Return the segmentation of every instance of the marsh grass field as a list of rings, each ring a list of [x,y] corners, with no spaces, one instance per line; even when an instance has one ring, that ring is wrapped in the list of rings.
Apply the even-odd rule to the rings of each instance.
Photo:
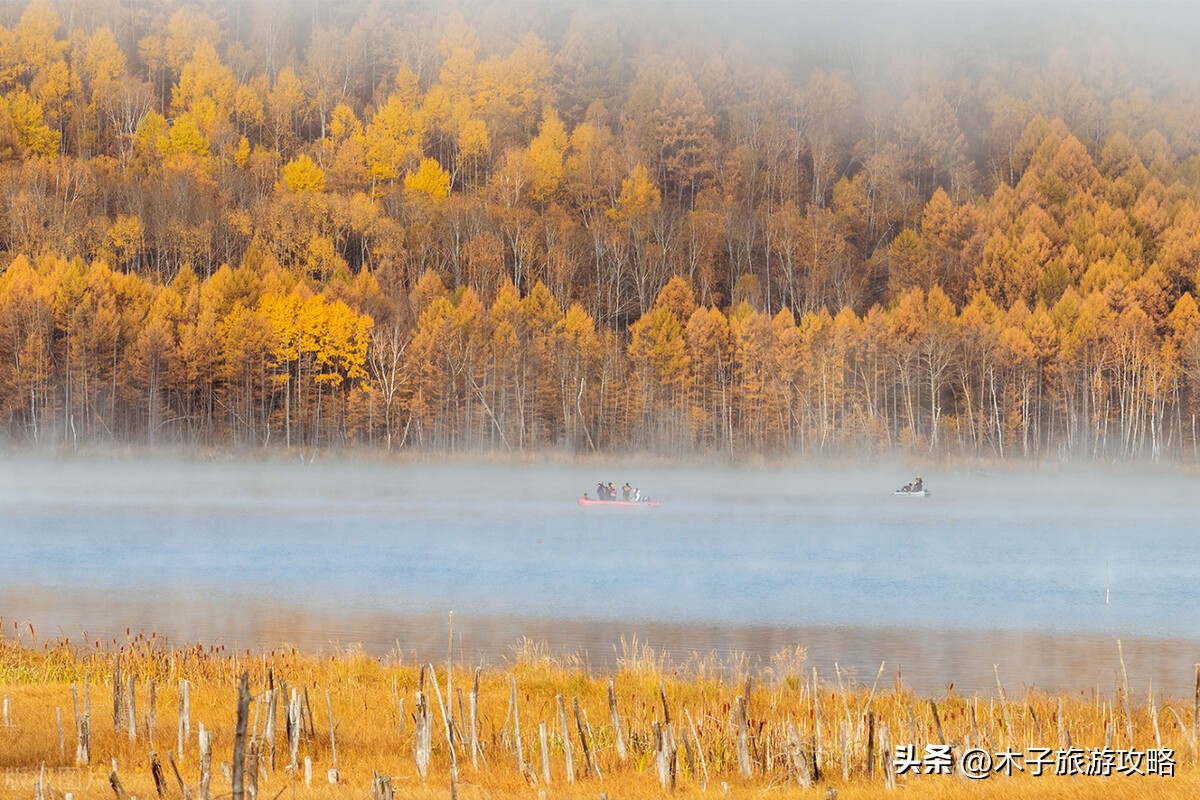
[[[866,798],[889,792],[908,797],[1067,798],[1194,796],[1200,790],[1195,749],[1196,700],[1133,694],[1119,672],[1110,687],[1058,694],[1022,690],[1001,675],[991,693],[915,694],[885,670],[869,684],[811,670],[800,647],[785,650],[763,663],[698,656],[674,663],[644,644],[624,642],[612,672],[596,673],[581,658],[550,656],[547,646],[525,640],[502,666],[482,669],[459,660],[425,665],[375,658],[353,649],[319,657],[290,650],[236,653],[213,647],[175,647],[153,635],[104,644],[38,643],[27,629],[18,637],[7,622],[8,638],[0,639],[0,795],[7,798],[121,798],[109,781],[114,769],[122,791],[133,797],[231,797],[240,675],[249,679],[244,741],[259,763],[243,797],[383,797],[379,776],[387,776],[394,798],[815,797]],[[992,752],[1047,748],[1174,750],[1174,775],[1000,775],[972,781],[959,774],[888,775],[895,746],[950,744],[956,756],[972,746]],[[77,720],[84,712],[85,685],[89,716],[88,764],[78,763]],[[207,794],[202,790],[199,725],[211,736],[211,774]],[[294,769],[290,767],[287,700],[292,691],[298,699]],[[189,731],[180,725],[182,683],[187,682]],[[152,775],[153,751],[166,776],[160,792]],[[279,703],[269,703],[271,686],[285,693]],[[114,682],[124,719],[115,720]],[[421,775],[422,741],[428,761]],[[336,761],[338,783],[328,780]]]

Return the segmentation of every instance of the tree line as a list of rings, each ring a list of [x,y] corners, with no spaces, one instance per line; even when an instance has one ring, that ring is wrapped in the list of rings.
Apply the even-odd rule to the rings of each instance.
[[[634,10],[619,6],[555,7],[556,25],[480,25],[504,5],[388,7],[315,3],[290,16],[269,4],[211,3],[205,6],[11,4],[0,37],[0,422],[10,439],[51,445],[128,442],[274,447],[371,446],[389,448],[757,453],[865,453],[898,450],[1021,457],[1196,458],[1200,313],[1193,298],[1200,266],[1200,147],[1194,123],[1200,104],[1185,70],[1160,70],[1145,84],[1102,41],[1083,57],[1058,51],[1010,56],[983,48],[975,71],[894,56],[866,69],[842,53],[799,67],[731,43],[697,49],[638,32]]]

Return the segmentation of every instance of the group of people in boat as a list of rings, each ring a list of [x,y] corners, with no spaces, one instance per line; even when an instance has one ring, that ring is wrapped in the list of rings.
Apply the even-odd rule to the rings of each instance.
[[[650,499],[641,493],[640,488],[632,487],[628,481],[618,489],[613,482],[598,482],[596,488],[597,499],[605,501],[645,502]],[[583,499],[590,499],[585,491]]]
[[[905,485],[900,491],[904,493],[918,493],[924,491],[923,481],[921,476],[917,476],[915,480]]]

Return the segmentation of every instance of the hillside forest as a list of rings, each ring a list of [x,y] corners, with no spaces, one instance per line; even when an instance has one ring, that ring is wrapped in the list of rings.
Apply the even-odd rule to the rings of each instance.
[[[9,445],[63,449],[118,444],[224,449],[357,447],[381,450],[624,452],[757,456],[898,452],[1007,458],[1197,460],[1200,401],[1200,88],[1187,5],[1001,4],[450,3],[40,0],[0,3],[0,432]]]

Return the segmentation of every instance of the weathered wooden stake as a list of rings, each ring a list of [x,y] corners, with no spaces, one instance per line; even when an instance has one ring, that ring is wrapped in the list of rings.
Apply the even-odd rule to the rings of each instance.
[[[415,707],[414,754],[417,771],[422,780],[426,777],[430,759],[432,734],[432,719],[429,712],[427,700],[423,692],[418,690],[416,694]]]
[[[850,749],[848,731],[845,721],[839,721],[839,735],[841,751],[841,759],[843,780],[848,781],[850,777],[851,767]]]
[[[89,761],[89,737],[88,733],[89,722],[85,715],[81,717],[76,686],[73,682],[71,688],[76,729],[76,747],[75,764],[80,765],[87,765]]]
[[[165,799],[167,796],[167,785],[161,764],[156,752],[152,750],[149,753],[149,759],[151,771],[155,786],[156,791],[159,797]]]
[[[179,711],[178,720],[177,753],[179,760],[183,759],[186,742],[190,737],[190,689],[188,680],[179,680]]]
[[[543,721],[539,723],[539,735],[543,780],[547,787],[551,784],[550,767],[546,723]]]
[[[277,707],[280,688],[274,688],[267,691],[267,706],[264,727],[263,739],[268,748],[268,761],[269,769],[273,772],[275,768],[276,746]]]
[[[562,695],[557,693],[556,701],[560,719],[560,729],[563,741],[566,769],[567,783],[573,783],[575,779],[572,754],[572,747]]]
[[[655,719],[651,724],[655,757],[656,772],[664,789],[668,788],[670,784],[670,771],[666,751],[665,732],[662,725]]]
[[[867,751],[867,774],[869,779],[873,779],[875,774],[875,764],[874,760],[875,746],[875,716],[874,712],[868,712]]]
[[[735,711],[738,734],[737,745],[737,754],[739,769],[742,778],[748,779],[752,776],[748,745],[748,737],[745,700],[742,695],[738,695],[735,702]]]
[[[449,690],[444,700],[441,693],[435,671],[430,664],[430,673],[436,697],[443,720],[450,756],[451,800],[457,800],[457,758],[453,735],[453,721]]]
[[[609,682],[608,694],[610,713],[614,730],[615,746],[619,761],[624,762],[627,757],[627,751],[622,728],[619,716],[614,682],[611,678]]]
[[[812,785],[809,767],[808,757],[804,750],[803,743],[794,724],[789,721],[787,727],[789,750],[789,759],[798,784],[806,788]]]
[[[109,782],[118,800],[130,800],[129,796],[122,785],[118,775],[116,761],[114,758],[112,771],[109,776]]]
[[[694,740],[700,764],[702,776],[701,789],[705,791],[708,780],[708,776],[704,751],[699,739],[697,730],[688,710],[685,708],[684,712],[690,728]]]
[[[578,697],[573,698],[575,717],[577,728],[581,742],[581,746],[584,757],[586,774],[595,774],[597,778],[601,778],[598,767],[593,760],[590,749],[587,734],[582,717]]]
[[[520,732],[519,717],[517,682],[514,676],[511,686],[511,703],[513,714],[513,725],[515,748],[515,762],[518,773],[525,774],[527,770],[523,755]]]
[[[813,763],[813,782],[819,782],[823,773],[822,766],[822,723],[819,688],[819,682],[817,670],[814,666],[812,673],[812,689],[814,712],[814,740]]]
[[[287,709],[286,719],[287,723],[287,734],[289,753],[289,768],[294,774],[298,767],[298,754],[302,713],[302,708],[297,690],[293,688],[291,692],[291,697]]]
[[[60,756],[60,760],[65,758],[65,743],[61,715],[61,709],[56,706],[56,720],[59,743]]]
[[[330,690],[326,690],[327,709],[329,721],[331,757],[332,765],[327,775],[329,783],[333,784],[337,784],[340,778],[337,763],[337,755],[335,733],[336,726],[334,720],[331,701],[331,695]]]
[[[135,683],[134,676],[131,674],[126,677],[126,706],[125,710],[126,724],[129,741],[132,743],[136,742],[137,734],[136,704],[135,699]]]
[[[168,759],[180,790],[182,800],[188,800],[189,796],[189,792],[187,787],[184,783],[173,754],[168,750]]]
[[[124,719],[124,714],[122,702],[122,689],[123,685],[121,677],[120,658],[119,652],[114,655],[114,662],[112,683],[113,705],[113,726],[115,732],[119,732]]]
[[[10,713],[10,699],[8,695],[4,695],[0,704],[2,707],[2,713],[3,727],[7,728],[12,727]]]
[[[880,736],[880,748],[885,779],[886,789],[891,790],[895,788],[895,781],[894,764],[892,759],[890,738],[888,729],[886,725],[881,725],[879,734]]]
[[[248,748],[246,768],[246,794],[249,800],[257,800],[258,791],[258,787],[260,752],[260,742],[256,740],[250,742]]]
[[[375,772],[373,779],[371,793],[371,800],[393,800],[393,790],[391,784],[391,778],[387,776],[382,776]]]
[[[156,723],[156,686],[155,682],[152,678],[147,680],[147,704],[144,722],[145,728],[145,733],[148,745],[152,750],[154,747],[154,731]]]
[[[198,738],[200,757],[200,775],[199,800],[209,800],[209,792],[211,777],[211,735],[200,723],[198,733]]]
[[[246,739],[249,711],[250,697],[248,672],[244,671],[239,679],[237,699],[232,772],[232,792],[233,800],[244,800],[244,778]]]
[[[469,697],[470,731],[470,742],[472,762],[472,769],[478,770],[478,755],[479,751],[477,733],[477,712],[479,676],[480,671],[477,667],[474,674],[474,685]]]

